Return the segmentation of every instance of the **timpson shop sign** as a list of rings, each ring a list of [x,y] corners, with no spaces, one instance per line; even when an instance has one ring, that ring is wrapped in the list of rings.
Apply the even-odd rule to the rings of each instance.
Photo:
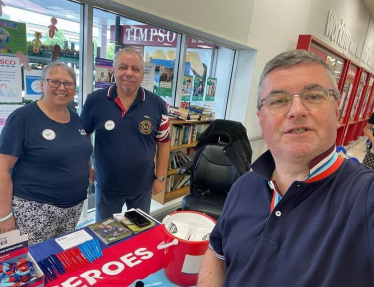
[[[120,25],[120,41],[122,44],[126,44],[148,46],[162,46],[177,47],[177,33],[161,28],[149,25]],[[201,40],[188,37],[188,48],[209,48],[214,49],[215,45],[211,43]],[[110,39],[113,43],[115,40],[115,25],[110,25]]]
[[[358,40],[352,36],[352,33],[348,29],[346,21],[341,17],[340,22],[336,14],[329,10],[328,15],[327,23],[325,33],[326,36],[330,38],[331,41],[335,43],[344,50],[344,53],[348,53],[355,56],[363,62],[367,64],[369,67],[374,68],[373,58],[371,54],[371,49],[370,45],[364,49],[360,48],[358,44]]]

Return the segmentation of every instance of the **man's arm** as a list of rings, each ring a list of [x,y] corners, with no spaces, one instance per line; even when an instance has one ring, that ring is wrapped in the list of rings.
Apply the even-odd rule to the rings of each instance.
[[[166,171],[168,166],[170,151],[170,143],[169,141],[167,142],[157,142],[156,164],[156,175],[157,177],[166,176]],[[160,180],[155,179],[152,186],[152,194],[154,195],[162,191],[165,187],[166,180],[162,182],[158,181]]]
[[[374,137],[371,130],[372,130],[373,124],[367,123],[366,124],[363,130],[364,133],[369,139],[372,143],[373,148],[374,146]]]
[[[216,254],[212,249],[208,248],[207,252],[205,254],[199,271],[197,287],[215,287],[222,286],[225,278],[226,272],[223,260],[217,258]]]
[[[0,183],[1,181],[0,188],[0,220],[7,217],[11,213],[12,205],[13,185],[10,173],[18,159],[18,157],[10,156],[11,155],[0,154]],[[11,230],[15,230],[15,219],[13,215],[7,219],[0,222],[0,233],[4,233]]]
[[[92,167],[91,160],[91,155],[89,159],[88,159],[89,175],[89,182],[90,182],[94,183],[95,181],[95,171]],[[91,134],[87,134],[87,136],[90,140],[91,142]]]

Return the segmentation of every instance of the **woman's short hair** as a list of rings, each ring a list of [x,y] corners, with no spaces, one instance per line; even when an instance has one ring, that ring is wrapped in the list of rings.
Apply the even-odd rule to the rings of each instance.
[[[41,76],[41,80],[44,80],[48,71],[50,70],[54,70],[56,68],[61,68],[65,70],[69,73],[72,78],[74,83],[76,83],[76,75],[74,69],[62,62],[52,62],[43,68]]]

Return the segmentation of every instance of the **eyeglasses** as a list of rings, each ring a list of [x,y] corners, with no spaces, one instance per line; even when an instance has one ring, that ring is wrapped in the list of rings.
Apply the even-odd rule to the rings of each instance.
[[[273,92],[269,95],[260,101],[260,110],[264,106],[274,115],[279,115],[287,113],[290,109],[292,105],[293,101],[293,97],[297,96],[300,97],[302,103],[307,110],[319,110],[324,108],[327,104],[329,100],[330,93],[333,93],[335,97],[335,89],[327,89],[320,87],[315,87],[313,88],[308,88],[304,90],[300,93],[291,95],[283,91],[277,91]]]
[[[59,88],[62,83],[64,87],[67,90],[71,90],[75,89],[76,85],[74,82],[62,82],[58,80],[50,79],[46,79],[48,83],[49,86],[53,88]]]

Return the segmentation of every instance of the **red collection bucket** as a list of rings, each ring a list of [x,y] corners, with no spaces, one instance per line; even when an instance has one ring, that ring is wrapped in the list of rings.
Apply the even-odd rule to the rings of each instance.
[[[208,247],[209,241],[209,236],[216,223],[214,219],[202,213],[191,211],[178,211],[166,216],[162,222],[165,236],[165,240],[157,247],[164,250],[165,257],[164,260],[164,268],[166,277],[175,284],[182,286],[191,286],[197,284],[198,272],[204,255]]]

